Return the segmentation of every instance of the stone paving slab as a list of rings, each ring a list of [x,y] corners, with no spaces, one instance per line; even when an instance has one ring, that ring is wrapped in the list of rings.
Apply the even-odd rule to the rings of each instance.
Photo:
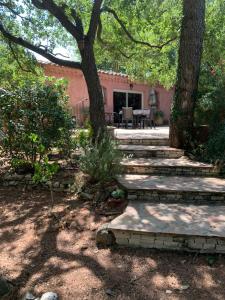
[[[183,156],[183,157],[177,159],[157,158],[125,158],[121,161],[121,165],[128,166],[130,166],[129,165],[138,167],[139,166],[144,166],[149,167],[147,166],[162,167],[183,167],[181,168],[189,167],[196,168],[194,167],[209,168],[213,168],[213,165],[190,160],[188,157]]]
[[[154,157],[163,158],[179,158],[184,155],[184,151],[180,149],[172,148],[168,146],[161,146],[141,145],[132,145],[130,144],[128,145],[123,144],[118,146],[118,149],[123,152],[123,153],[132,157],[145,158],[150,158]]]
[[[225,194],[225,179],[209,177],[196,177],[174,176],[157,176],[145,175],[129,174],[124,175],[119,175],[118,180],[119,184],[123,186],[125,189],[135,191],[133,190],[139,191],[137,190],[151,191],[158,190],[162,191],[189,192],[201,192],[199,193],[205,192]]]
[[[169,138],[169,127],[167,126],[163,126],[161,127],[156,127],[156,129],[115,129],[115,137],[119,139],[140,139],[163,138]]]
[[[174,148],[167,146],[161,146],[143,145],[118,145],[118,147],[120,150],[133,151],[163,151],[178,152],[183,153],[184,151],[180,149]]]
[[[113,220],[108,224],[108,229],[113,230],[120,230],[132,232],[154,233],[161,234],[190,235],[189,236],[221,237],[225,238],[225,206],[217,205],[209,206],[211,205],[202,205],[202,206],[178,204],[159,204],[144,202],[130,201],[124,213]]]
[[[150,139],[145,138],[143,139],[116,139],[119,144],[128,145],[141,145],[164,146],[168,146],[169,144],[169,139],[164,139],[160,138]]]

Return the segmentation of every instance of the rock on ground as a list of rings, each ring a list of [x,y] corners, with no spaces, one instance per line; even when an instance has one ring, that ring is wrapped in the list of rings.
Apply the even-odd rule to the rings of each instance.
[[[44,293],[41,297],[40,300],[58,300],[59,299],[57,294],[53,292],[48,292]]]

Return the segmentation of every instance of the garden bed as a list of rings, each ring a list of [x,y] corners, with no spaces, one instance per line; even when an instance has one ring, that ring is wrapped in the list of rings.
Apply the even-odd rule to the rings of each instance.
[[[18,174],[11,168],[7,159],[1,158],[2,163],[0,166],[0,184],[3,186],[20,186],[29,189],[39,188],[40,189],[49,189],[50,182],[38,183],[38,184],[33,181],[32,178],[33,175],[31,173],[23,174]],[[58,163],[60,167],[59,171],[55,174],[52,181],[52,185],[53,191],[75,192],[76,187],[75,176],[79,171],[77,165],[71,162],[72,161],[59,160]]]

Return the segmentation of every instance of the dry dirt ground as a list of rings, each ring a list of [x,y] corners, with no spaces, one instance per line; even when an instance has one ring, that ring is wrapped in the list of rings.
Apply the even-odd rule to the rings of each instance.
[[[46,291],[56,291],[62,300],[85,299],[154,299],[158,300],[185,299],[197,300],[204,299],[214,300],[225,299],[225,256],[210,257],[201,255],[133,249],[97,249],[95,243],[95,232],[100,224],[107,221],[106,217],[96,214],[90,202],[81,201],[74,196],[59,193],[55,194],[55,200],[54,215],[50,214],[48,204],[50,199],[48,192],[26,191],[0,188],[0,273],[19,285],[21,292],[30,290],[39,295]]]

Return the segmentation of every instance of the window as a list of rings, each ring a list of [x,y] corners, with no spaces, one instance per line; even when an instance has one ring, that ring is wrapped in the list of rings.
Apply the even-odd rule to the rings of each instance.
[[[142,109],[142,93],[125,91],[114,91],[113,94],[113,106],[114,112],[115,112],[119,113],[122,109],[122,107],[133,107],[133,109]]]

